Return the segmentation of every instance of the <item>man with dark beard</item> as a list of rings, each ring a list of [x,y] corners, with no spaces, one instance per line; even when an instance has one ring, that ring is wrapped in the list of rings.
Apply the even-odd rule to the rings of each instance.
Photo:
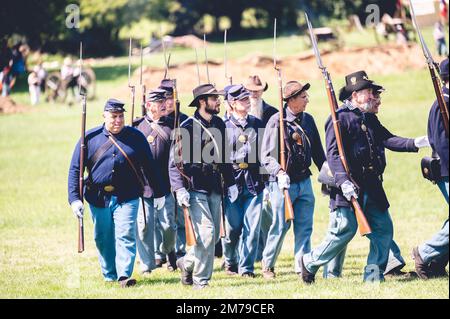
[[[212,276],[214,259],[214,248],[219,239],[221,200],[222,189],[221,176],[223,176],[225,187],[228,191],[230,202],[234,202],[239,193],[233,177],[233,169],[231,163],[225,163],[225,124],[217,115],[220,111],[220,93],[212,84],[203,84],[193,90],[194,99],[189,105],[198,108],[193,116],[184,121],[180,126],[181,143],[182,147],[181,152],[176,142],[172,146],[169,164],[169,174],[172,188],[175,192],[179,206],[188,206],[196,236],[196,245],[190,248],[185,256],[177,260],[177,265],[182,273],[182,285],[193,285],[197,290],[207,287]]]

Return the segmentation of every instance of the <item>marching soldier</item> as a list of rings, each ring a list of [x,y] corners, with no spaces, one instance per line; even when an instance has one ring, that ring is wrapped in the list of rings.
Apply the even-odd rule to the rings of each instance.
[[[270,174],[270,182],[269,186],[273,215],[272,223],[268,235],[266,246],[263,252],[263,277],[270,280],[275,277],[274,267],[285,237],[291,223],[285,221],[285,211],[284,190],[288,188],[294,211],[295,262],[296,261],[295,269],[297,273],[302,272],[298,262],[303,255],[311,250],[310,240],[313,224],[313,216],[315,201],[310,177],[311,173],[310,168],[313,159],[316,166],[320,169],[325,161],[325,155],[317,128],[312,116],[304,111],[309,102],[307,90],[310,88],[310,84],[303,85],[296,81],[289,81],[283,89],[283,96],[286,103],[283,112],[285,124],[285,145],[287,152],[287,168],[284,172],[278,160],[279,140],[279,130],[280,114],[278,113],[271,117],[267,125],[264,135],[262,149],[262,163]]]
[[[390,247],[388,263],[384,272],[384,277],[404,276],[408,277],[415,273],[406,273],[402,271],[406,263],[396,242],[393,240]],[[346,252],[346,248],[344,248],[341,253],[337,255],[334,259],[324,266],[323,274],[324,278],[332,278],[341,277],[345,256]],[[371,104],[371,108],[366,111],[367,113],[378,114],[381,103],[381,93],[386,90],[380,86],[378,90],[373,90],[372,94],[374,98]],[[426,136],[422,137],[415,138],[415,145],[419,147],[429,147],[430,145]],[[399,142],[402,137],[398,137]],[[407,142],[408,138],[404,140]]]
[[[182,285],[193,285],[197,290],[207,287],[212,276],[214,257],[214,248],[219,239],[219,233],[222,189],[221,180],[221,174],[231,202],[236,201],[238,190],[233,177],[232,164],[226,163],[224,154],[225,136],[225,124],[217,115],[220,110],[220,94],[211,83],[197,86],[193,91],[194,99],[189,106],[198,107],[194,115],[181,124],[182,147],[181,158],[175,154],[175,143],[170,155],[169,172],[172,189],[176,192],[178,204],[188,207],[196,236],[196,245],[191,248],[184,257],[177,260],[177,265],[182,272]]]
[[[186,238],[183,212],[180,207],[176,204],[176,222],[177,226],[176,237],[176,247],[175,245],[176,255],[177,259],[185,255],[186,251]],[[174,90],[174,84],[173,80],[167,79],[163,79],[160,84],[158,88],[166,91],[166,100],[165,104],[166,108],[166,116],[171,123],[175,126],[175,103],[173,94]],[[155,254],[160,257],[159,267],[162,266],[162,263],[166,262],[166,258],[156,249]],[[156,247],[159,247],[161,240],[160,232],[155,232]],[[179,118],[180,123],[184,122],[188,117],[188,116],[180,111]],[[167,265],[169,270],[173,269],[170,263]]]
[[[420,278],[425,279],[448,276],[445,269],[449,261],[449,222],[447,218],[442,229],[429,240],[413,249],[413,256],[415,263],[415,268],[417,273]],[[437,153],[440,159],[440,177],[436,182],[448,205],[449,199],[449,138],[445,132],[443,118],[437,101],[435,101],[430,110],[428,121],[428,136],[433,152]],[[448,58],[440,63],[440,75],[444,84],[443,89],[445,103],[448,111],[449,99],[449,60]]]
[[[168,261],[168,268],[172,271],[176,269],[176,257],[175,252],[176,232],[177,228],[174,215],[175,203],[174,199],[170,191],[168,171],[168,165],[171,142],[171,134],[173,127],[173,123],[169,118],[165,117],[166,111],[165,105],[166,101],[166,90],[156,89],[148,93],[146,104],[146,115],[143,117],[133,122],[133,126],[143,133],[151,149],[158,171],[160,171],[164,181],[165,188],[163,189],[165,200],[165,205],[161,206],[156,203],[148,196],[148,191],[144,192],[145,202],[147,213],[147,222],[148,228],[138,227],[138,234],[137,243],[138,251],[141,261],[141,272],[148,273],[156,267],[161,267],[163,259]]]
[[[267,82],[263,83],[258,75],[252,75],[254,76],[249,76],[243,86],[250,92],[250,103],[251,105],[249,114],[261,120],[265,129],[267,123],[272,116],[278,112],[276,108],[268,104],[262,97],[264,93],[268,88]],[[272,212],[269,193],[269,184],[267,178],[265,178],[265,186],[263,194],[263,207],[262,211],[260,232],[257,257],[257,261],[262,261],[262,254],[265,247],[268,232],[270,228],[272,220]],[[267,177],[267,174],[263,176]]]
[[[86,134],[86,145],[87,149],[85,161],[89,175],[85,184],[84,197],[89,204],[94,225],[94,237],[99,255],[100,264],[105,281],[119,281],[121,287],[135,286],[136,280],[131,278],[134,265],[136,250],[136,222],[139,206],[139,198],[143,192],[143,178],[147,179],[150,186],[148,197],[153,197],[158,206],[164,206],[164,194],[165,182],[162,178],[153,157],[148,143],[142,133],[135,129],[124,125],[124,104],[117,100],[111,99],[106,102],[103,115],[105,120],[103,125],[90,130]],[[80,155],[80,141],[75,148],[69,170],[68,185],[68,199],[74,214],[78,217],[83,217],[84,206],[79,193]]]
[[[258,134],[263,125],[261,121],[255,117],[248,114],[250,108],[249,93],[242,85],[235,85],[229,89],[227,99],[232,111],[226,123],[227,131],[228,148],[231,152],[230,159],[233,164],[234,178],[239,190],[239,195],[236,201],[232,203],[229,198],[225,199],[226,226],[227,232],[223,242],[226,272],[230,275],[238,273],[244,277],[254,278],[254,263],[256,259],[260,228],[264,184],[260,172],[261,165],[259,161],[258,150]]]
[[[413,139],[400,138],[390,133],[380,122],[375,114],[367,112],[373,107],[373,92],[382,88],[368,78],[366,72],[360,71],[346,76],[346,85],[341,89],[339,99],[345,103],[337,112],[339,120],[343,146],[347,159],[351,176],[347,175],[340,158],[332,121],[330,116],[326,124],[326,137],[328,165],[334,177],[335,184],[330,187],[330,206],[331,210],[329,227],[326,238],[321,244],[301,259],[302,279],[305,283],[313,283],[315,275],[321,265],[325,265],[342,251],[354,236],[358,227],[355,214],[351,207],[350,201],[352,197],[358,199],[373,232],[367,236],[371,242],[367,265],[364,270],[364,281],[379,281],[384,280],[384,275],[393,238],[393,226],[388,209],[389,203],[382,185],[382,175],[386,165],[385,148],[395,151],[414,152],[418,151]]]

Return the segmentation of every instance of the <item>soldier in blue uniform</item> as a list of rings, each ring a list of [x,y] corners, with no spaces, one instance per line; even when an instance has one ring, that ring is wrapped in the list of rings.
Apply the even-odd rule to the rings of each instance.
[[[414,139],[407,139],[398,137],[389,132],[380,122],[375,114],[367,112],[373,107],[373,92],[381,88],[368,78],[366,72],[360,71],[346,76],[346,86],[341,89],[339,99],[345,103],[337,112],[343,145],[350,171],[349,177],[343,166],[339,155],[331,117],[326,122],[326,137],[328,165],[334,177],[335,185],[331,186],[330,195],[330,222],[326,237],[320,245],[301,259],[302,275],[303,282],[314,283],[315,274],[321,266],[325,265],[343,251],[355,234],[358,227],[355,214],[349,202],[352,197],[357,198],[373,232],[367,236],[370,241],[370,249],[367,264],[364,270],[364,280],[372,282],[384,280],[384,275],[393,238],[393,224],[388,210],[389,203],[383,187],[383,175],[386,164],[385,148],[400,152],[418,152]]]
[[[176,245],[175,247],[177,259],[185,255],[186,251],[186,238],[184,221],[184,217],[182,209],[176,204],[176,222],[177,226],[176,237]],[[158,88],[166,91],[166,100],[165,104],[166,110],[166,116],[173,126],[175,125],[175,103],[173,94],[174,90],[174,81],[170,79],[163,79],[160,84]],[[166,258],[160,253],[156,249],[155,253],[160,261],[157,265],[162,266],[162,264],[166,262]],[[179,123],[184,122],[188,117],[185,113],[180,112],[179,117]],[[156,237],[155,238],[156,242],[161,244],[161,239],[160,232],[155,232]],[[173,269],[169,262],[167,266],[169,270]],[[160,247],[157,243],[156,247]]]
[[[413,249],[413,256],[415,263],[415,268],[419,277],[423,279],[442,277],[448,276],[445,269],[449,261],[449,224],[448,217],[442,228],[429,240]],[[440,159],[440,173],[441,177],[435,181],[448,204],[449,200],[449,138],[445,132],[443,118],[437,101],[435,101],[429,113],[428,124],[428,136],[433,151]],[[449,60],[448,58],[440,63],[440,75],[444,85],[443,87],[444,99],[446,103],[447,111],[449,106]]]
[[[173,149],[170,154],[169,171],[170,180],[172,188],[176,193],[178,204],[188,206],[196,236],[197,244],[191,248],[184,257],[177,260],[177,265],[182,272],[182,285],[193,285],[197,290],[207,287],[212,276],[214,257],[214,248],[219,239],[221,196],[222,189],[221,176],[223,176],[225,187],[231,202],[236,201],[238,190],[233,177],[232,165],[225,160],[225,124],[217,115],[220,111],[220,93],[212,84],[203,84],[193,90],[194,99],[189,106],[198,107],[194,115],[181,124],[182,159],[174,149],[180,145],[173,144]]]
[[[384,273],[385,278],[402,276],[406,278],[414,276],[415,272],[403,272],[402,270],[406,264],[400,249],[395,240],[393,240],[390,247],[388,263],[387,264]],[[337,255],[334,259],[324,266],[323,274],[324,278],[332,278],[341,277],[346,252],[346,248],[344,248],[341,253]],[[377,90],[373,90],[372,94],[374,98],[371,104],[371,108],[366,111],[367,113],[378,114],[381,103],[381,93],[386,90],[380,86]],[[430,146],[427,137],[423,136],[424,137],[419,137],[414,140],[415,145],[420,148]],[[398,136],[399,141],[402,139]],[[409,139],[405,139],[406,142]]]
[[[141,262],[140,268],[143,273],[148,273],[156,267],[161,267],[161,262],[163,259],[168,261],[168,268],[172,271],[176,270],[176,256],[175,252],[176,232],[177,228],[174,214],[175,202],[172,194],[170,191],[170,185],[168,173],[168,165],[171,142],[171,135],[173,127],[173,122],[165,116],[166,90],[157,89],[149,92],[146,101],[146,115],[134,121],[133,126],[143,133],[147,140],[153,155],[154,160],[164,180],[166,187],[164,190],[165,202],[165,206],[157,206],[153,199],[148,197],[147,190],[144,194],[147,213],[147,222],[148,228],[138,227],[138,231],[137,246],[139,255]],[[139,227],[145,224],[138,223]]]
[[[98,252],[101,268],[105,281],[119,281],[121,287],[133,286],[136,282],[131,276],[133,271],[136,252],[136,221],[140,202],[139,197],[143,195],[143,179],[147,178],[149,187],[146,191],[147,197],[152,197],[159,207],[164,205],[164,191],[166,183],[162,178],[158,169],[147,141],[140,131],[131,127],[124,126],[124,104],[117,100],[111,99],[106,102],[103,115],[105,120],[103,125],[90,130],[86,134],[86,146],[85,159],[86,167],[89,174],[84,189],[84,197],[89,204],[94,225],[94,237]],[[68,178],[68,199],[74,214],[78,217],[82,217],[84,212],[84,206],[79,193],[79,175],[80,141],[75,148],[70,166]]]
[[[265,129],[268,121],[274,114],[279,113],[277,109],[266,102],[262,97],[264,93],[268,88],[267,82],[263,83],[258,75],[253,75],[248,77],[246,81],[243,85],[250,93],[250,103],[251,105],[249,114],[261,120]],[[261,218],[261,223],[257,258],[257,262],[262,260],[262,254],[265,247],[268,232],[270,228],[272,220],[272,212],[269,193],[269,189],[268,174],[263,174],[265,185],[263,196],[263,206]]]
[[[254,264],[256,257],[259,237],[264,185],[260,171],[258,135],[263,126],[262,122],[255,117],[248,114],[250,108],[249,93],[242,85],[235,85],[229,89],[227,99],[230,104],[232,111],[227,121],[225,121],[230,159],[233,164],[234,177],[239,190],[239,195],[236,201],[232,203],[229,198],[225,198],[226,236],[223,241],[225,268],[228,274],[239,274],[244,277],[254,278]]]
[[[286,161],[287,168],[284,172],[279,163],[279,113],[272,116],[269,121],[265,130],[262,146],[262,163],[270,174],[270,180],[269,188],[273,214],[272,221],[263,255],[263,277],[270,280],[276,276],[274,268],[286,234],[292,222],[285,222],[285,212],[284,189],[288,189],[291,198],[294,211],[294,219],[293,223],[295,242],[295,269],[297,273],[301,273],[299,262],[300,258],[311,249],[310,239],[313,226],[313,217],[315,202],[311,181],[311,172],[309,168],[313,160],[319,171],[326,159],[318,131],[313,117],[304,111],[309,102],[307,90],[311,87],[307,84],[303,85],[296,81],[289,81],[283,89],[283,96],[286,103],[283,112],[285,124],[285,147],[287,152]]]

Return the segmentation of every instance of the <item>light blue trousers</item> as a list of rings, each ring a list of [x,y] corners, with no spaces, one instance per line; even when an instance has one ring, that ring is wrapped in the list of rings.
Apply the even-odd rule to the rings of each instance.
[[[179,258],[185,255],[186,253],[186,234],[185,229],[184,214],[182,209],[176,202],[177,208],[177,215],[176,219],[177,229],[176,244],[175,246],[177,258]]]
[[[119,204],[117,203],[117,199],[114,195],[111,199],[109,207],[101,208],[90,205],[91,214],[94,224],[94,238],[99,255],[99,259],[103,276],[106,281],[114,281],[124,277],[131,277],[134,265],[136,253],[136,222],[140,199],[135,199]]]
[[[425,263],[429,263],[443,258],[448,258],[449,250],[449,221],[448,218],[439,232],[434,235],[431,239],[427,241],[423,244],[418,247],[419,253],[422,259]],[[446,179],[438,183],[438,186],[447,202],[448,205],[449,201],[449,181],[448,176]]]
[[[208,195],[200,192],[190,191],[190,204],[189,211],[196,236],[197,244],[189,249],[184,258],[184,264],[186,269],[193,272],[193,280],[195,285],[207,285],[212,277],[213,269],[215,245],[219,239],[220,231],[220,221],[221,195],[214,193]]]
[[[257,252],[256,261],[258,262],[262,260],[263,252],[265,248],[267,240],[268,233],[272,222],[273,215],[272,210],[272,206],[270,200],[270,195],[268,200],[263,199],[261,217],[261,222],[259,238]],[[268,190],[269,186],[267,184],[266,189]]]
[[[142,204],[142,200],[139,201],[139,209],[137,221],[137,232],[136,236],[137,250],[140,261],[140,272],[149,271],[155,269],[155,258],[154,237],[155,231],[154,208],[154,202],[153,198],[144,198],[146,218],[146,224],[145,224]]]
[[[311,249],[311,237],[313,226],[313,217],[315,201],[310,177],[298,183],[291,183],[289,191],[294,211],[294,233],[295,243],[294,247],[295,259],[295,271],[300,274],[301,270],[298,264],[301,257]],[[279,188],[277,182],[271,182],[269,186],[273,217],[266,244],[263,254],[263,263],[266,268],[270,268],[274,267],[284,241],[285,236],[290,227],[291,222],[285,223],[285,214],[284,195]]]
[[[366,237],[370,240],[370,249],[367,261],[367,265],[364,270],[364,281],[379,281],[384,280],[384,274],[387,264],[389,256],[389,252],[393,237],[393,227],[391,218],[389,212],[380,210],[372,200],[364,192],[363,197],[363,203],[362,208],[373,232]],[[340,207],[330,213],[330,222],[326,237],[321,244],[312,251],[304,256],[304,264],[307,270],[315,274],[320,267],[328,263],[342,252],[356,233],[358,227],[355,215],[353,209],[346,207]]]
[[[226,235],[223,241],[224,256],[226,265],[231,266],[239,266],[239,273],[254,272],[254,265],[256,258],[260,229],[262,202],[262,193],[255,195],[251,194],[246,187],[245,187],[235,202],[231,203],[227,196],[224,201],[225,205]]]
[[[165,198],[165,204],[163,208],[159,210],[154,209],[155,229],[154,243],[155,251],[155,258],[160,259],[166,259],[166,255],[173,251],[174,251],[175,247],[177,231],[177,227],[175,219],[174,211],[175,207],[175,201],[173,196],[170,192]]]

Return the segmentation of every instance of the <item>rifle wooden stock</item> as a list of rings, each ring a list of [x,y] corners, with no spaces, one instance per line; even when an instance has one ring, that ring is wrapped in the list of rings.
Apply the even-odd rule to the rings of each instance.
[[[333,126],[339,156],[345,171],[346,171],[347,175],[354,185],[357,185],[351,177],[349,166],[345,155],[339,123],[336,113],[338,105],[335,93],[330,75],[325,66],[323,65],[314,32],[307,13],[304,14],[307,22],[312,45],[314,54],[315,54],[318,66],[322,73],[324,78]],[[362,236],[370,234],[371,232],[370,226],[356,198],[351,198],[351,201],[356,217],[358,223],[359,231]]]
[[[448,139],[449,136],[449,114],[448,110],[443,94],[442,88],[439,82],[439,79],[437,78],[435,68],[429,65],[429,69],[431,77],[433,84],[433,86],[443,121],[445,134]]]
[[[349,167],[345,155],[340,129],[339,121],[336,114],[337,104],[336,96],[332,85],[331,80],[327,71],[325,71],[327,75],[325,77],[326,87],[333,124],[334,131],[340,159],[345,170],[351,180],[351,177]],[[354,209],[355,215],[357,220],[359,231],[361,236],[367,235],[371,233],[371,229],[369,224],[357,200],[352,197],[351,202]],[[352,179],[352,181],[356,186],[356,184]]]
[[[195,232],[190,215],[188,207],[184,205],[182,206],[185,222],[186,241],[187,245],[192,246],[196,245],[196,236]],[[174,128],[175,132],[175,145],[179,145],[180,141],[180,134],[179,130],[180,124],[180,103],[178,99],[178,94],[176,82],[174,78],[173,83],[173,96],[175,103],[175,114],[174,118],[175,122]],[[179,163],[176,162],[176,166],[182,177],[185,178],[186,176],[183,171],[183,164],[182,159]],[[178,148],[180,160],[182,156],[182,152],[181,147],[174,147],[174,153]],[[174,156],[176,161],[177,156]]]
[[[183,210],[185,222],[186,242],[187,246],[195,246],[197,243],[195,233],[192,222],[191,217],[189,213],[189,211],[187,207],[183,205]]]
[[[279,123],[279,129],[280,151],[280,164],[283,171],[287,173],[286,157],[285,136],[284,114],[283,109],[283,99],[282,86],[281,71],[280,69],[276,69],[278,73],[279,97],[280,100],[279,105],[279,112],[280,116]],[[294,212],[291,199],[290,198],[289,192],[286,188],[284,191],[285,205],[285,220],[286,222],[294,220]]]

